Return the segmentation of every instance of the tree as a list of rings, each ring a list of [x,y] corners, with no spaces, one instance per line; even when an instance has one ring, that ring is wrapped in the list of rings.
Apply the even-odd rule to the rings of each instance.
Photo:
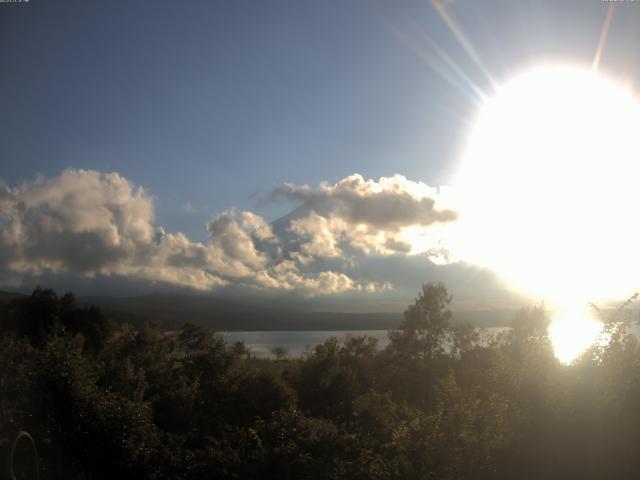
[[[404,318],[399,330],[390,333],[391,348],[397,352],[415,356],[430,358],[443,352],[443,343],[452,314],[449,308],[452,297],[442,283],[424,283],[422,289],[414,303],[407,308],[404,313]]]
[[[50,336],[57,334],[81,337],[85,350],[94,354],[101,351],[111,333],[111,323],[98,307],[92,305],[86,306],[78,306],[74,294],[68,293],[59,298],[54,290],[37,287],[30,296],[12,300],[7,309],[4,329],[12,332],[19,337],[27,337],[33,346],[41,347],[45,345]]]
[[[250,347],[247,347],[244,341],[235,341],[231,346],[231,350],[234,355],[238,358],[249,358],[251,353]]]
[[[211,341],[211,335],[203,327],[187,321],[182,327],[178,339],[180,344],[185,350],[187,354],[200,350],[203,350],[207,348]]]
[[[279,362],[281,360],[286,357],[288,353],[287,349],[281,346],[276,346],[271,349],[272,356],[273,354]]]
[[[56,329],[60,329],[61,325],[60,318],[60,304],[57,294],[51,289],[44,289],[37,287],[29,297],[15,299],[10,302],[9,309],[8,330],[12,331],[19,337],[26,337],[35,346],[42,346],[46,343],[47,339]]]
[[[81,335],[84,339],[84,345],[86,350],[94,354],[98,353],[103,349],[108,338],[112,332],[112,326],[109,320],[102,312],[99,308],[93,305],[78,307],[76,303],[75,297],[72,293],[68,293],[59,299],[60,317],[61,323],[64,329],[72,335]]]

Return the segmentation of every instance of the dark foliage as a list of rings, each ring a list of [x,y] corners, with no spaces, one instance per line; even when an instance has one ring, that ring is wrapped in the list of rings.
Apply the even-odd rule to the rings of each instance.
[[[566,479],[635,478],[640,472],[640,349],[634,337],[627,334],[629,319],[622,310],[603,320],[612,340],[607,346],[594,346],[569,367],[556,362],[547,335],[548,318],[542,307],[524,311],[513,321],[513,328],[495,337],[471,328],[451,327],[450,296],[442,284],[427,284],[407,311],[398,331],[390,332],[391,345],[379,350],[374,339],[356,336],[341,344],[334,338],[316,346],[301,359],[255,360],[243,344],[226,345],[221,337],[193,324],[185,324],[178,333],[167,333],[151,323],[139,329],[123,325],[113,332],[99,308],[77,306],[71,293],[59,298],[52,290],[36,289],[29,298],[14,299],[0,307],[0,458],[7,460],[12,440],[20,430],[28,430],[38,443],[43,479],[161,478],[166,479]],[[1,464],[0,479],[9,470]]]

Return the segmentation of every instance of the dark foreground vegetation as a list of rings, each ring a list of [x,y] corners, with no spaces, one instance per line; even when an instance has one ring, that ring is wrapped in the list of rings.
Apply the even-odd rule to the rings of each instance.
[[[36,290],[31,297],[13,300],[2,307],[0,322],[0,478],[9,478],[5,462],[18,431],[27,430],[38,444],[42,479],[547,479],[635,479],[640,473],[640,350],[634,337],[625,334],[627,322],[622,309],[607,318],[606,327],[613,339],[607,347],[594,347],[570,367],[556,362],[546,333],[547,319],[543,309],[523,310],[509,332],[488,340],[474,329],[450,328],[449,296],[444,286],[428,284],[405,313],[404,321],[385,350],[377,350],[373,338],[352,338],[344,345],[332,339],[312,349],[303,359],[252,360],[242,344],[226,345],[221,338],[192,324],[185,324],[177,335],[167,335],[151,324],[138,329],[124,325],[114,329],[98,308],[79,307],[71,294],[60,297],[50,290]],[[16,451],[17,468],[27,479],[30,451]]]

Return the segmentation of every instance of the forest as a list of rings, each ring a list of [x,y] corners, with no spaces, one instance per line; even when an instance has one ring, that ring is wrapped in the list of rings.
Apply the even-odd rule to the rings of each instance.
[[[59,297],[53,290],[38,288],[30,296],[7,301],[0,309],[0,478],[36,478],[33,449],[28,441],[13,442],[21,430],[29,433],[37,447],[37,473],[41,479],[99,479],[132,478],[190,480],[215,479],[623,479],[640,475],[640,347],[629,331],[632,316],[624,307],[600,315],[610,342],[593,346],[569,366],[556,361],[547,333],[549,315],[542,306],[523,309],[513,320],[511,329],[497,335],[469,327],[452,326],[451,297],[443,284],[424,284],[397,329],[389,332],[390,344],[382,350],[371,337],[353,337],[342,343],[335,338],[309,349],[303,358],[255,359],[243,343],[225,344],[221,336],[193,323],[185,323],[176,334],[168,334],[152,322],[138,327],[114,323],[96,307],[80,305],[71,293]],[[13,446],[13,473],[9,464]]]

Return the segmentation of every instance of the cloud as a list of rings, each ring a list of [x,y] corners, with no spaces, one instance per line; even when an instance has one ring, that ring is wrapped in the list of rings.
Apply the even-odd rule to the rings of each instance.
[[[322,211],[331,210],[350,223],[367,225],[386,230],[397,230],[408,225],[428,226],[436,222],[445,222],[454,220],[457,216],[453,210],[439,210],[435,208],[437,190],[421,182],[414,182],[401,175],[395,175],[391,177],[381,177],[378,181],[366,180],[359,174],[354,174],[339,181],[335,184],[321,183],[317,190],[306,185],[298,186],[288,183],[284,183],[272,191],[272,198],[284,197],[291,200],[308,205],[315,210]]]
[[[438,248],[437,237],[432,233],[434,224],[445,224],[458,219],[455,210],[436,208],[438,196],[437,190],[421,182],[414,182],[403,176],[381,177],[378,181],[366,180],[360,175],[354,174],[339,181],[335,184],[322,183],[317,189],[285,183],[275,188],[270,196],[271,200],[286,199],[301,205],[308,214],[291,222],[290,230],[302,239],[301,253],[317,257],[334,257],[342,255],[344,247],[354,248],[365,254],[375,253],[384,255],[393,254],[425,253]]]
[[[182,233],[168,233],[154,223],[154,200],[143,188],[137,187],[117,173],[104,173],[88,170],[67,170],[53,180],[43,178],[14,188],[0,184],[0,269],[4,272],[31,274],[73,274],[90,277],[100,276],[119,276],[200,289],[210,289],[225,285],[244,285],[257,288],[301,291],[305,294],[328,294],[349,291],[364,291],[379,288],[371,283],[355,281],[343,273],[330,271],[302,272],[296,263],[283,255],[278,239],[264,219],[250,212],[227,211],[213,217],[206,225],[210,240],[205,243],[192,241]]]
[[[264,268],[268,262],[268,257],[256,247],[255,239],[259,236],[269,238],[269,233],[261,229],[267,225],[261,219],[252,214],[251,221],[246,222],[247,212],[243,212],[239,218],[231,209],[216,216],[208,222],[207,227],[210,238],[211,245],[219,249],[224,257],[239,263],[249,268],[257,269]],[[259,224],[256,230],[256,223]]]
[[[323,183],[317,188],[284,184],[274,189],[272,199],[284,198],[298,204],[301,214],[287,219],[284,228],[277,229],[255,213],[231,209],[213,216],[206,224],[207,242],[195,242],[182,233],[168,233],[154,220],[154,197],[119,174],[70,169],[51,179],[42,178],[14,187],[0,183],[0,275],[75,275],[83,277],[118,277],[206,290],[224,286],[237,286],[268,290],[293,291],[309,296],[356,292],[373,292],[391,288],[389,282],[350,278],[348,274],[352,261],[349,257],[352,253],[390,255],[416,253],[415,239],[428,234],[433,225],[452,221],[457,217],[453,211],[436,207],[437,191],[423,184],[398,176],[365,181],[360,175],[352,175],[333,185]]]
[[[250,212],[239,212],[228,210],[212,218],[207,225],[209,236],[209,247],[213,253],[214,268],[233,283],[236,284],[288,291],[296,290],[306,295],[318,295],[342,293],[348,291],[375,291],[388,288],[389,285],[355,281],[342,272],[327,270],[317,272],[303,271],[303,263],[296,261],[296,251],[283,251],[281,240],[275,235],[270,225],[261,217]]]
[[[164,282],[202,289],[215,287],[227,283],[216,272],[202,269],[201,265],[207,261],[209,250],[205,245],[192,242],[182,234],[168,234],[153,224],[154,216],[153,200],[143,188],[137,187],[117,173],[101,173],[89,170],[65,170],[60,176],[49,180],[41,178],[30,184],[25,184],[13,189],[5,185],[2,189],[0,204],[0,251],[5,252],[0,257],[0,269],[35,275],[46,273],[71,273],[91,277],[98,275],[135,277],[155,282]]]

